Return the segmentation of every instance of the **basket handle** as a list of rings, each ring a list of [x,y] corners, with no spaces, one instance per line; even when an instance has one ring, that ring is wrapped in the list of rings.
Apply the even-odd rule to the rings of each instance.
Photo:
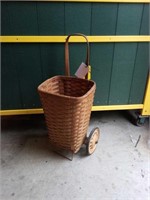
[[[81,36],[85,38],[87,43],[87,54],[85,63],[88,67],[90,62],[89,54],[90,56],[90,52],[89,43],[87,38],[84,34],[78,33],[73,33],[75,34],[71,34],[66,38],[65,47],[65,72],[66,76],[70,76],[70,72],[69,57],[69,44],[68,46],[69,38],[72,36]]]

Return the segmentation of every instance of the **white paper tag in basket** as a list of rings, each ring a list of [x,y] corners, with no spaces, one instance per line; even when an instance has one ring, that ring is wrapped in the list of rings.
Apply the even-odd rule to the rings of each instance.
[[[75,74],[75,76],[77,76],[79,78],[85,78],[85,77],[87,74],[89,69],[87,65],[86,64],[82,62]]]

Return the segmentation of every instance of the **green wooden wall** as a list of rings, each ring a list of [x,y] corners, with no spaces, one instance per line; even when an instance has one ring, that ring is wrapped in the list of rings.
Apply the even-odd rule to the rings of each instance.
[[[78,32],[88,35],[149,35],[148,28],[148,4],[91,3],[80,3],[24,2],[2,2],[1,9],[1,31],[2,35],[55,35],[67,35],[71,33]],[[143,99],[144,95],[148,72],[149,58],[149,43],[137,43],[90,43],[91,52],[92,79],[96,81],[97,87],[95,98],[94,105],[107,105],[136,104],[143,103]],[[37,92],[37,86],[46,79],[55,75],[64,74],[64,44],[46,43],[39,44],[31,43],[2,43],[1,50],[2,96],[2,109],[36,108],[41,106]],[[70,44],[70,50],[71,70],[73,75],[81,62],[85,60],[85,44],[74,43],[76,44]]]

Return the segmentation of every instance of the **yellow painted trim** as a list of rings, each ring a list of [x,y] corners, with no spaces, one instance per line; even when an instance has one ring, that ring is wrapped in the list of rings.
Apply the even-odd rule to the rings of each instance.
[[[104,3],[102,2],[107,3],[150,3],[150,1],[148,0],[31,0],[34,1],[39,1],[44,2],[42,1],[47,2],[86,2],[84,3],[89,2],[95,2]]]
[[[143,104],[134,104],[132,105],[111,105],[105,106],[107,105],[101,106],[94,106],[92,107],[92,111],[103,111],[118,110],[125,110],[138,109],[142,109],[143,108]]]
[[[64,43],[67,36],[0,36],[0,42],[5,43]],[[90,43],[91,42],[150,42],[150,36],[148,35],[142,35],[138,36],[138,35],[130,35],[126,36],[87,36]],[[86,42],[83,37],[79,36],[75,36],[69,39],[70,42]]]
[[[148,116],[150,115],[150,74],[149,76],[147,86],[144,100],[144,106],[141,114],[142,114],[143,117],[145,115]]]
[[[9,110],[1,110],[0,113],[1,116],[14,115],[19,115],[34,114],[39,114],[43,113],[43,109],[39,108],[37,109],[23,109]]]
[[[143,108],[143,104],[134,104],[132,105],[110,105],[98,106],[94,106],[92,107],[92,111],[103,111],[118,110],[124,110],[137,109],[141,109]],[[43,113],[43,109],[42,108],[38,108],[36,109],[27,109],[5,110],[1,110],[0,113],[1,116],[14,115],[18,115],[33,114],[41,114]]]

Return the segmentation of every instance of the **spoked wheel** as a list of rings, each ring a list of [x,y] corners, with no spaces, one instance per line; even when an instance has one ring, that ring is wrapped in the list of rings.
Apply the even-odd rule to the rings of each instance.
[[[90,134],[88,138],[87,139],[87,147],[86,145],[87,150],[87,154],[89,155],[93,154],[96,148],[100,135],[100,131],[98,127],[97,127],[93,129]]]

